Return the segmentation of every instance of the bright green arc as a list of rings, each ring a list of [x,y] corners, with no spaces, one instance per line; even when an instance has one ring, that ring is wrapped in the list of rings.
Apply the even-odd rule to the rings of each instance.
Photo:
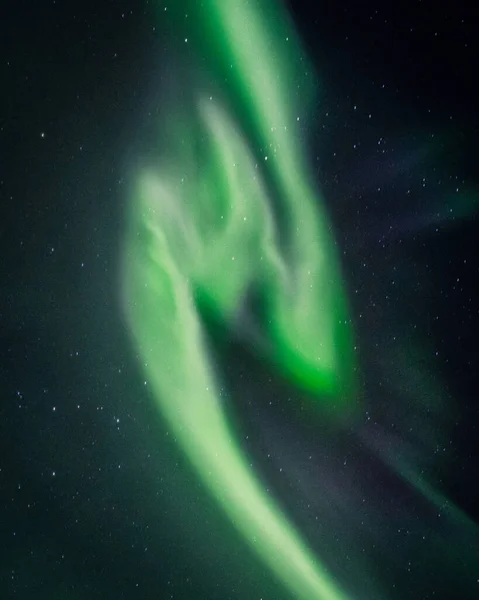
[[[171,110],[167,117],[172,135],[164,147],[165,160],[159,168],[145,170],[139,177],[128,216],[123,275],[125,312],[142,362],[159,407],[192,464],[238,530],[293,595],[304,600],[342,600],[347,598],[256,477],[228,422],[220,396],[221,383],[213,369],[199,306],[208,308],[228,329],[240,328],[239,311],[249,290],[255,285],[264,299],[263,343],[250,342],[258,354],[297,385],[334,405],[353,392],[353,369],[350,327],[335,246],[298,138],[299,106],[295,106],[297,71],[309,68],[283,14],[275,4],[238,0],[206,0],[192,17],[198,38],[196,49],[222,84],[227,64],[235,75],[226,85],[225,96],[230,95],[227,109],[208,96],[198,96],[195,111]],[[286,224],[282,245],[273,200],[278,202]],[[306,80],[301,91],[309,90]],[[301,98],[303,107],[310,100]]]

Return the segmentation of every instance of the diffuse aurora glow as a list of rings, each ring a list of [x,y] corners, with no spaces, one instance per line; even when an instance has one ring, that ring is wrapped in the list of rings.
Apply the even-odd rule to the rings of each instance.
[[[279,8],[274,8],[275,31],[271,31],[255,3],[210,1],[195,21],[198,32],[214,27],[223,62],[235,64],[236,80],[229,85],[240,100],[242,120],[207,97],[198,96],[195,114],[168,115],[173,136],[167,146],[167,163],[159,170],[143,172],[133,198],[125,251],[124,291],[127,317],[158,406],[198,473],[244,538],[289,590],[302,599],[340,600],[346,597],[264,489],[260,480],[250,471],[249,462],[226,419],[219,395],[220,384],[212,370],[197,300],[229,328],[237,327],[239,310],[251,286],[258,286],[265,301],[264,335],[260,353],[299,386],[335,402],[346,397],[353,384],[349,325],[337,260],[326,217],[318,207],[318,195],[311,182],[295,128],[300,110],[288,96],[297,82],[293,71],[304,67],[304,60]],[[272,197],[277,195],[287,222],[286,243],[280,244],[278,226],[272,204]],[[201,139],[200,151],[193,157],[189,149]],[[206,53],[213,69],[218,53]],[[263,149],[261,169],[255,148]],[[287,51],[283,42],[286,31],[288,40]],[[216,64],[216,71],[220,76],[222,64]],[[303,82],[302,95],[310,84]]]

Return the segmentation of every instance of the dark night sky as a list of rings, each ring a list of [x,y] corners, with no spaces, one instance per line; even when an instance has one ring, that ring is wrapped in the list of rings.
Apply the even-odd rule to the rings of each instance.
[[[162,84],[157,64],[165,52],[159,19],[141,2],[99,0],[78,2],[19,0],[3,5],[0,20],[0,250],[3,262],[0,271],[0,599],[154,599],[288,599],[223,519],[159,419],[125,329],[119,303],[119,256],[129,160],[163,115],[155,99]],[[330,453],[330,469],[342,469],[337,489],[371,490],[370,498],[353,517],[373,520],[381,513],[391,559],[378,557],[372,578],[380,579],[385,598],[478,598],[479,565],[475,563],[477,587],[459,587],[413,545],[403,541],[401,531],[420,521],[422,532],[436,528],[426,509],[367,448],[396,438],[403,442],[409,417],[414,413],[405,390],[440,395],[448,410],[433,409],[419,424],[425,446],[417,462],[447,497],[476,522],[479,517],[478,461],[479,445],[478,371],[479,181],[477,143],[479,128],[477,81],[477,9],[461,0],[448,5],[428,0],[391,3],[293,1],[288,3],[306,48],[316,65],[321,84],[310,155],[337,233],[360,347],[364,403],[361,428],[320,446],[309,429],[290,431],[289,393],[272,384],[266,396],[277,398],[275,415],[262,401],[240,409],[240,421],[250,433],[250,449],[303,530],[313,518],[292,485],[273,474],[262,454],[267,443],[277,450],[277,464],[294,474],[305,455]],[[230,350],[247,390],[264,373],[238,348]],[[376,531],[347,538],[362,554],[375,556]],[[330,540],[331,554],[345,552]],[[354,582],[354,572],[345,570],[342,577]]]

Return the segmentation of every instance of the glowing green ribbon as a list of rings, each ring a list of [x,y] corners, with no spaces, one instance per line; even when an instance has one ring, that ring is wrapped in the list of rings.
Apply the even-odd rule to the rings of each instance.
[[[351,391],[352,370],[350,333],[338,266],[326,216],[321,211],[298,137],[298,111],[294,98],[302,105],[309,99],[299,97],[309,89],[305,82],[298,91],[295,70],[309,69],[280,11],[268,4],[268,26],[256,2],[237,0],[208,0],[192,15],[197,35],[197,52],[207,57],[220,84],[229,68],[231,77],[225,82],[230,113],[207,95],[199,95],[195,110],[184,115],[173,109],[167,115],[173,136],[163,148],[166,158],[162,167],[142,173],[131,206],[125,247],[124,282],[126,312],[137,347],[158,405],[192,464],[242,535],[289,590],[302,599],[338,600],[346,598],[253,474],[247,459],[226,419],[219,392],[220,384],[212,369],[198,305],[207,306],[229,329],[241,326],[238,316],[244,297],[253,285],[260,290],[265,305],[264,340],[256,351],[298,385],[334,403]],[[278,211],[286,225],[280,233]]]

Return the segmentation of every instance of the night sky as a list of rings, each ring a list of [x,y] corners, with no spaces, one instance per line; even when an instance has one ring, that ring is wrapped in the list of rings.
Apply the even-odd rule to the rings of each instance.
[[[255,78],[255,65],[236,59],[214,13],[220,0],[38,2],[18,0],[3,7],[0,23],[0,251],[3,258],[0,270],[0,599],[73,600],[161,599],[192,600],[339,600],[465,600],[479,598],[479,377],[477,281],[479,277],[478,62],[477,15],[471,3],[457,1],[446,7],[431,0],[387,3],[290,0],[286,3],[245,0],[247,7],[266,6],[267,19],[251,35],[274,40],[270,57],[257,55],[266,77]],[[268,190],[277,231],[294,258],[297,248],[319,247],[310,264],[323,260],[340,291],[331,291],[333,315],[345,297],[344,323],[352,335],[330,345],[338,359],[338,393],[299,369],[247,338],[251,329],[258,333],[278,289],[259,273],[235,306],[234,325],[196,299],[208,352],[190,352],[214,374],[220,405],[251,475],[297,533],[312,559],[341,592],[308,592],[299,575],[274,573],[276,539],[264,518],[252,527],[208,479],[214,466],[200,452],[204,441],[215,447],[213,420],[199,412],[188,435],[175,420],[175,394],[160,398],[171,358],[178,382],[201,386],[192,363],[184,363],[175,340],[192,332],[180,318],[171,336],[142,307],[131,317],[128,277],[142,281],[142,247],[130,249],[152,224],[133,216],[145,166],[163,181],[179,172],[187,179],[190,208],[179,209],[181,199],[173,194],[168,210],[202,222],[208,244],[218,212],[203,214],[199,182],[207,170],[212,192],[235,203],[220,157],[208,165],[211,136],[200,132],[191,100],[203,89],[213,89],[222,112],[210,114],[213,128],[223,118],[238,135],[238,161],[243,150]],[[331,240],[308,239],[309,224],[288,235],[290,208],[305,206],[304,187],[288,190],[283,184],[296,159],[318,189],[315,213]],[[262,146],[263,123],[251,106],[276,106],[264,87],[269,80],[284,82],[287,93],[280,99],[295,118],[277,150]],[[223,292],[229,268],[209,269],[212,258],[196,270],[180,263],[180,274],[189,282],[197,277],[208,293]],[[302,343],[301,324],[308,324],[308,339],[323,339],[314,301],[304,306],[296,333]],[[239,504],[254,500],[230,464]],[[166,217],[156,224],[173,244],[179,239]],[[279,14],[289,15],[290,41],[276,22]],[[147,206],[166,206],[154,190]],[[161,337],[161,353],[143,354]],[[246,178],[239,177],[240,196],[248,196]],[[223,14],[236,4],[241,0],[222,0]],[[249,246],[241,241],[235,249],[246,256]],[[158,303],[159,314],[167,314],[167,305]],[[293,35],[300,51],[290,51]],[[227,248],[219,237],[217,254]],[[145,276],[160,277],[150,266]],[[290,538],[284,555],[296,545]]]

